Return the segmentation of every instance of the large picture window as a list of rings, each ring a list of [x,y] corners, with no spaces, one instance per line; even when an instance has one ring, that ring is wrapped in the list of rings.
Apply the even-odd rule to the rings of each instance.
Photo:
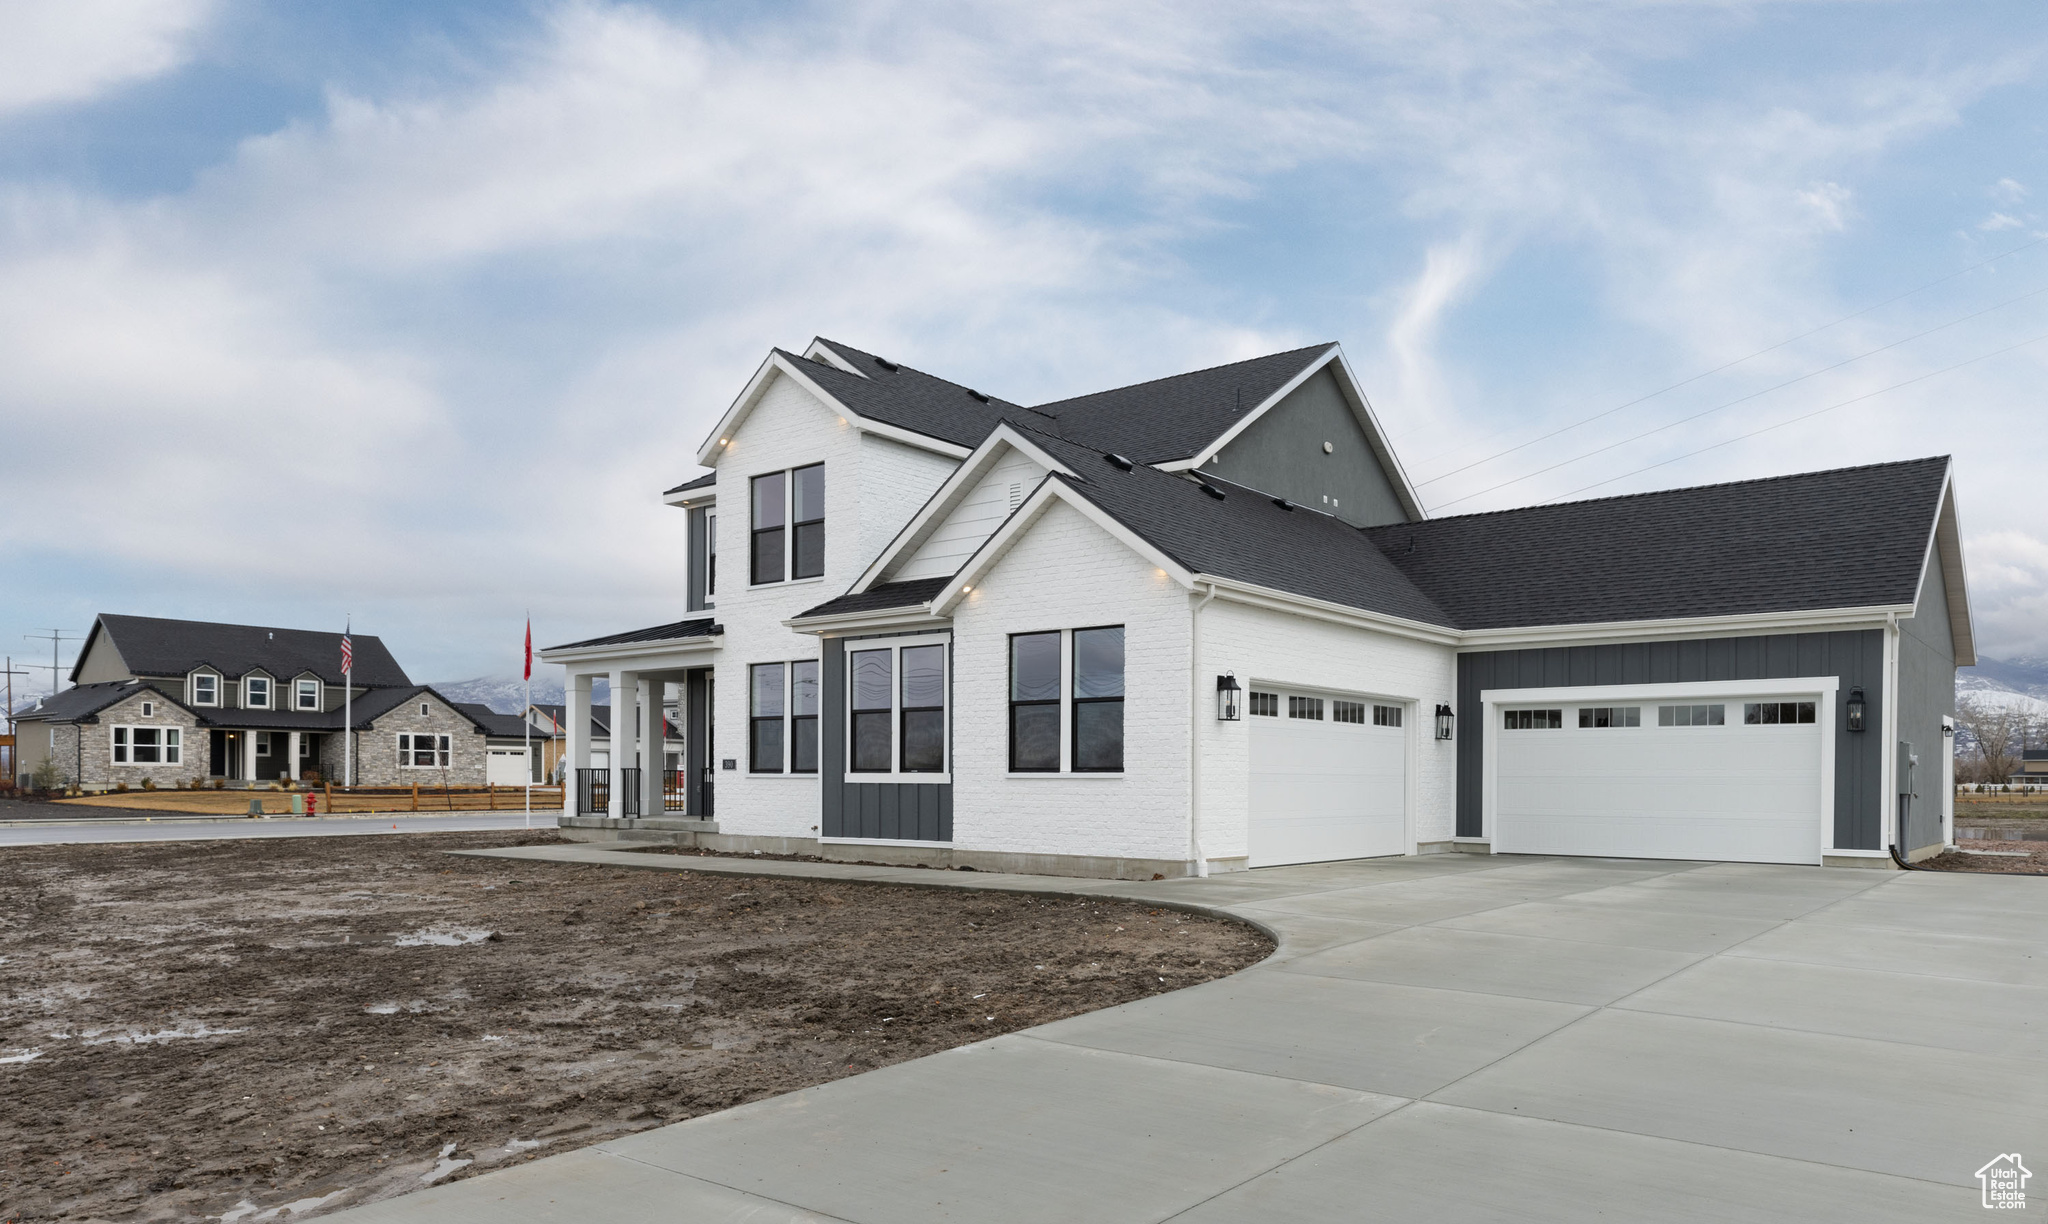
[[[813,464],[791,472],[793,537],[791,559],[791,576],[797,579],[819,577],[824,573],[825,543],[824,464]]]
[[[784,773],[785,714],[784,663],[753,664],[750,669],[749,769],[756,773]]]
[[[1073,706],[1073,769],[1078,772],[1122,771],[1124,756],[1124,629],[1120,626],[1078,630],[1074,631]]]
[[[447,768],[450,763],[450,736],[443,734],[419,734],[401,733],[397,735],[398,763],[401,768]]]
[[[750,581],[757,585],[784,581],[785,574],[786,473],[777,472],[754,477],[751,482],[752,498],[751,560]]]
[[[180,728],[170,727],[116,726],[111,728],[112,763],[118,765],[176,765],[182,762],[182,734]]]
[[[1056,631],[1011,636],[1010,768],[1015,772],[1057,771],[1061,768],[1060,745],[1061,633]]]
[[[944,640],[927,637],[893,640],[887,645],[869,645],[847,652],[847,772],[853,780],[873,782],[897,778],[907,781],[943,781],[950,768],[949,693],[950,645]]]

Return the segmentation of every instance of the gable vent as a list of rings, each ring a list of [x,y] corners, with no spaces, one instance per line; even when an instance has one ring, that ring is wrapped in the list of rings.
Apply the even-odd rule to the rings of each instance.
[[[1021,483],[1011,483],[1008,487],[1008,509],[1014,512],[1021,503],[1023,495]]]
[[[1133,462],[1120,454],[1110,453],[1105,453],[1104,458],[1113,466],[1123,471],[1131,471],[1134,466]]]

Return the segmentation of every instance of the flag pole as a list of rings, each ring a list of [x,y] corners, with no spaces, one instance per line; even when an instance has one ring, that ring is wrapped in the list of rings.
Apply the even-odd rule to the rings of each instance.
[[[530,830],[531,822],[532,775],[534,771],[531,737],[531,666],[532,656],[530,611],[526,624],[524,669],[525,691],[525,706],[522,712],[523,731],[525,739],[526,766],[525,775],[525,827]]]
[[[343,641],[344,717],[344,788],[352,789],[354,777],[353,764],[352,675],[352,617],[345,618],[345,629]]]

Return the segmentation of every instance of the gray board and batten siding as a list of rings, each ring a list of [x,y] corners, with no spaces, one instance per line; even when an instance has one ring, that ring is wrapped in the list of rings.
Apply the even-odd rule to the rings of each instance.
[[[820,784],[823,803],[821,835],[827,838],[855,838],[947,842],[953,837],[953,789],[951,783],[920,783],[848,782],[846,767],[846,642],[887,641],[882,637],[873,639],[826,638],[822,641],[821,758]],[[953,748],[948,722],[947,764],[951,765]]]
[[[1312,375],[1222,449],[1204,469],[1240,485],[1323,511],[1353,526],[1366,527],[1410,522],[1393,482],[1328,366]]]
[[[1827,676],[1839,677],[1836,728],[1834,842],[1836,849],[1882,849],[1880,815],[1886,787],[1882,778],[1883,629],[1532,648],[1460,653],[1457,671],[1457,836],[1482,837],[1483,748],[1481,691],[1492,689],[1682,683]],[[1848,732],[1842,710],[1852,689],[1862,687],[1867,705],[1866,732]]]
[[[713,511],[710,506],[698,506],[687,509],[687,536],[686,540],[687,572],[687,612],[709,610],[712,606],[707,563],[710,539],[709,518]]]
[[[1937,558],[1927,565],[1913,618],[1900,621],[1898,672],[1898,701],[1896,737],[1919,761],[1912,783],[1913,795],[1901,805],[1904,849],[1917,849],[1943,842],[1944,778],[1942,755],[1953,751],[1953,743],[1943,735],[1942,718],[1954,714],[1956,660],[1944,571]]]

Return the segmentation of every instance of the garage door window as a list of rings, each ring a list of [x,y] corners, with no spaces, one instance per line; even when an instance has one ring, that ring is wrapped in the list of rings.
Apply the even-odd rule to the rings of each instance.
[[[1249,707],[1251,715],[1263,717],[1279,717],[1279,695],[1275,693],[1252,691],[1250,695]]]
[[[1641,726],[1641,707],[1585,707],[1578,710],[1578,727],[1583,728],[1636,727]]]
[[[1312,697],[1288,696],[1288,716],[1293,719],[1322,720],[1324,716],[1324,704],[1322,699]]]
[[[1809,724],[1815,722],[1815,703],[1810,701],[1800,702],[1749,703],[1744,704],[1744,723],[1748,725]]]
[[[1509,710],[1504,712],[1505,721],[1504,725],[1506,730],[1559,729],[1563,728],[1563,713],[1561,709],[1536,709],[1532,710]]]
[[[1334,700],[1332,704],[1332,722],[1361,724],[1365,722],[1365,703]]]
[[[1377,726],[1397,728],[1402,726],[1402,708],[1398,706],[1374,705],[1373,710],[1373,724]]]
[[[1725,725],[1725,705],[1719,704],[1659,706],[1658,725],[1664,727],[1707,726]]]

